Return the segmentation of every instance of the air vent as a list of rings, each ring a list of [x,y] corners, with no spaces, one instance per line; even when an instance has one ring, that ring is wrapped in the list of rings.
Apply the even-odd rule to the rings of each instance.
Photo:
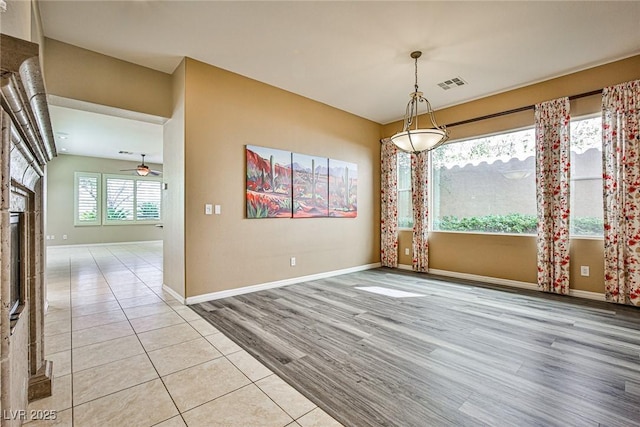
[[[455,78],[450,79],[440,83],[438,83],[438,86],[442,88],[443,90],[447,90],[452,89],[456,87],[462,86],[468,84],[464,80],[459,77],[455,77]]]
[[[117,153],[122,154],[129,155],[133,155],[134,153],[129,151],[121,150]]]

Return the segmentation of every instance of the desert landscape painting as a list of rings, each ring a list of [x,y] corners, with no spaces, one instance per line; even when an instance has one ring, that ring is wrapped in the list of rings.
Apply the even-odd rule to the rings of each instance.
[[[263,147],[247,145],[246,150],[247,167],[246,174],[246,196],[247,218],[284,218],[292,216],[292,187],[291,152]]]
[[[329,217],[353,218],[357,217],[357,165],[353,163],[331,159],[329,161]]]
[[[328,183],[328,159],[301,154],[293,153],[292,159],[293,193],[293,217],[299,218],[328,217],[329,200]]]

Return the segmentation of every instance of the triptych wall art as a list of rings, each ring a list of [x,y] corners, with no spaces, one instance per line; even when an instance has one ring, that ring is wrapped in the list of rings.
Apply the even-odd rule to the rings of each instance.
[[[355,218],[357,214],[357,164],[269,148],[247,145],[246,150],[247,169],[246,184],[246,196],[247,218],[302,218],[325,217]]]

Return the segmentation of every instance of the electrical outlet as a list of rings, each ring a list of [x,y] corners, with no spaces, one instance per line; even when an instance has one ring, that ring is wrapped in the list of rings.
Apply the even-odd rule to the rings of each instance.
[[[405,248],[405,255],[410,255],[410,250],[409,248]]]
[[[51,240],[55,240],[55,235],[51,235]]]
[[[214,212],[216,215],[220,215],[221,213],[221,205],[215,205],[214,208]]]
[[[46,240],[50,240],[51,238],[51,236],[50,235],[46,235]]]
[[[291,257],[290,260],[290,266],[296,266],[296,259],[295,257]]]
[[[67,236],[65,233],[62,237],[63,240],[67,240]]]
[[[581,266],[580,269],[581,276],[588,277],[589,277],[590,273],[590,267],[588,266]]]

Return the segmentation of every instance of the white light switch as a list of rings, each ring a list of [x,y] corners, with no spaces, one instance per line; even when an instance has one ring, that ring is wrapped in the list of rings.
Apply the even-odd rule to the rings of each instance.
[[[211,204],[205,204],[205,215],[212,215],[213,207]]]
[[[215,205],[214,208],[214,212],[216,215],[220,215],[221,213],[221,206],[219,205]]]
[[[590,270],[589,266],[580,266],[581,276],[588,277],[590,274]]]

